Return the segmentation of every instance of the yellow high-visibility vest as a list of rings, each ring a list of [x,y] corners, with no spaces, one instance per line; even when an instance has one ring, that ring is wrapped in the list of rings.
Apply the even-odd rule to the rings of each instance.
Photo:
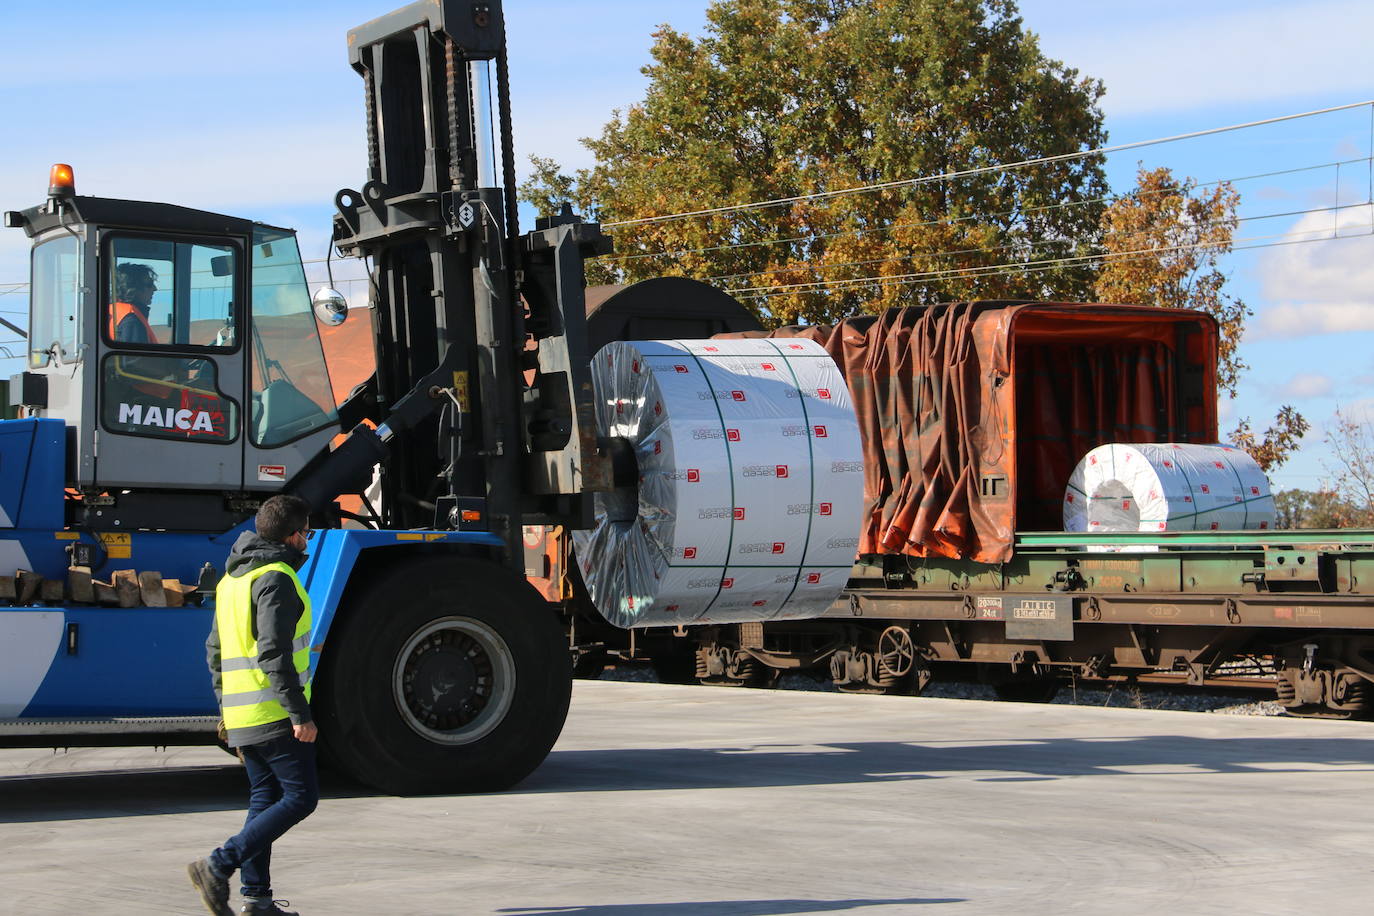
[[[256,579],[269,572],[282,572],[290,577],[302,602],[303,610],[295,629],[291,648],[294,667],[301,679],[306,699],[310,699],[311,687],[308,673],[312,619],[311,603],[293,568],[284,562],[275,562],[258,567],[241,576],[224,575],[216,587],[216,625],[221,643],[222,713],[227,729],[239,729],[262,725],[288,718],[287,712],[276,699],[267,675],[258,665],[258,643],[253,634],[253,611],[251,588]]]

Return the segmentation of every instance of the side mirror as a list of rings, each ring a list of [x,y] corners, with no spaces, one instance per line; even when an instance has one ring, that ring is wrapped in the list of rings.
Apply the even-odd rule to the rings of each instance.
[[[312,297],[313,308],[317,319],[322,325],[331,327],[341,325],[347,318],[349,308],[346,298],[338,290],[331,288],[320,288]]]

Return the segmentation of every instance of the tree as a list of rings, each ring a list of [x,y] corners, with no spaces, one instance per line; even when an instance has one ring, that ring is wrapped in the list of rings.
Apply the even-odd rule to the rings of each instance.
[[[1231,443],[1247,451],[1265,473],[1283,464],[1300,445],[1302,438],[1311,426],[1292,406],[1284,405],[1276,415],[1274,422],[1266,429],[1262,438],[1257,439],[1251,428],[1249,418],[1241,418],[1228,438]]]
[[[549,160],[538,161],[535,176],[521,188],[526,199],[552,211],[566,198],[604,223],[634,221],[613,230],[618,253],[591,267],[593,283],[678,274],[711,280],[754,307],[765,322],[825,321],[896,305],[970,298],[1086,296],[1094,273],[1088,262],[1106,188],[1098,155],[950,178],[954,172],[1090,150],[1103,144],[1100,83],[1044,56],[1010,0],[719,0],[708,8],[706,33],[697,40],[664,25],[656,32],[644,101],[614,115],[598,138],[585,140],[597,163],[570,180]],[[779,203],[680,219],[645,221],[668,215],[760,201]],[[845,193],[896,180],[899,186]]]
[[[1219,331],[1218,383],[1223,393],[1234,397],[1240,375],[1248,368],[1237,353],[1246,319],[1254,313],[1239,299],[1224,291],[1227,275],[1219,268],[1219,258],[1231,251],[1240,196],[1228,182],[1219,182],[1202,192],[1192,178],[1176,179],[1169,168],[1146,169],[1140,166],[1136,189],[1113,202],[1101,216],[1103,263],[1093,291],[1099,300],[1201,310],[1215,317]],[[1292,406],[1283,405],[1261,439],[1252,432],[1249,418],[1241,418],[1229,439],[1246,450],[1265,472],[1281,465],[1297,447],[1310,425]]]
[[[1324,486],[1346,510],[1349,525],[1364,527],[1374,526],[1374,434],[1368,422],[1361,422],[1338,408],[1331,423],[1327,425],[1324,440],[1332,457],[1326,469],[1331,476]]]
[[[1374,516],[1345,501],[1333,490],[1324,487],[1316,491],[1299,490],[1295,489],[1277,492],[1274,496],[1277,515],[1276,527],[1285,529],[1314,528],[1326,529],[1356,527],[1369,527],[1374,521]]]

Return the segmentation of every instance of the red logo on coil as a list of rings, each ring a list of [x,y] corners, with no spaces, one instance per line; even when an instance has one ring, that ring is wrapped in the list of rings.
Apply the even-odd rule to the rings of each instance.
[[[775,468],[776,477],[780,479],[788,478],[789,474],[788,465],[777,465]]]
[[[766,605],[767,601],[763,599],[758,599],[760,600],[755,600],[752,604],[753,607],[760,607]]]
[[[736,521],[744,521],[746,516],[744,507],[735,507],[733,511],[733,519]]]
[[[781,554],[785,553],[785,542],[774,542],[772,546],[772,554]]]
[[[665,609],[666,612],[674,612],[679,609],[679,605],[674,604],[672,605],[668,605]]]
[[[688,482],[697,483],[700,479],[700,474],[698,469],[688,469],[687,474],[687,478]]]
[[[743,402],[747,400],[745,392],[741,390],[731,390],[731,396],[734,401]]]
[[[724,577],[721,582],[721,589],[727,589],[732,588],[734,583],[734,579],[730,577]]]
[[[685,547],[683,550],[683,555],[684,559],[695,559],[697,552],[697,548],[693,546],[691,547]]]
[[[674,370],[678,373],[685,374],[689,372],[688,367],[684,365],[680,364],[674,364]]]
[[[661,402],[655,402],[654,409],[655,415],[661,415],[662,409]]]
[[[830,516],[832,513],[832,504],[828,502],[822,502],[819,506],[819,514],[822,516]]]
[[[637,359],[632,361],[632,372],[637,373],[639,372],[639,364]]]
[[[817,425],[812,429],[816,438],[827,438],[827,428],[823,425]]]
[[[760,364],[760,368],[765,371],[776,371],[775,366],[771,363],[764,362]]]
[[[736,442],[740,441],[740,433],[738,429],[726,429],[727,441]]]
[[[706,346],[703,348],[705,352],[719,352],[719,348],[714,346]]]
[[[655,440],[653,450],[655,455],[661,454],[662,449],[662,445],[661,441]]]
[[[818,391],[818,396],[822,399],[830,399],[831,396],[829,388],[819,388]]]
[[[789,344],[789,349],[798,350],[802,350],[805,348],[799,344]]]
[[[1210,493],[1209,485],[1203,484],[1199,487],[1204,494]]]
[[[807,583],[813,585],[820,584],[821,580],[821,574],[813,572],[812,573],[808,573],[806,579]]]

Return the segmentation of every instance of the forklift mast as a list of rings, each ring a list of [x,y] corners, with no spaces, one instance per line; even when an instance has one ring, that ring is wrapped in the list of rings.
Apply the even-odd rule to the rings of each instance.
[[[589,525],[590,491],[610,487],[609,460],[597,451],[585,329],[583,258],[611,250],[599,227],[566,215],[519,236],[504,25],[499,0],[422,0],[352,30],[348,36],[350,63],[364,80],[369,162],[362,188],[338,191],[333,240],[341,254],[369,259],[376,321],[376,373],[339,408],[345,426],[367,419],[379,425],[375,433],[359,425],[353,438],[388,440],[407,431],[405,446],[389,448],[381,471],[381,511],[385,527],[466,528],[483,524],[508,545],[508,563],[519,566],[521,524]],[[300,489],[317,504],[339,485],[338,475],[323,471]],[[375,448],[358,446],[353,473]],[[500,162],[500,186],[493,186],[497,148]]]

